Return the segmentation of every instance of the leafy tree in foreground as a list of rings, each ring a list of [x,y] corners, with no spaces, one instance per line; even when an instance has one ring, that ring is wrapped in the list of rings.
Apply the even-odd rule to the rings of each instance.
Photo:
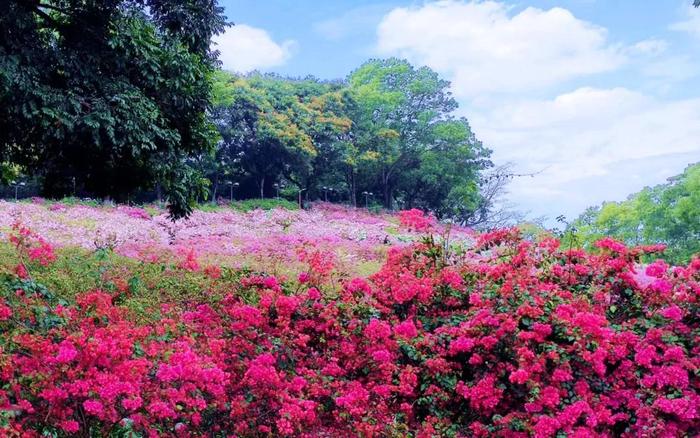
[[[668,183],[648,188],[630,196],[626,201],[606,203],[599,207],[592,207],[587,210],[572,224],[582,242],[588,245],[605,236],[612,236],[631,244],[640,244],[663,243],[667,245],[665,256],[670,262],[681,263],[689,261],[693,254],[700,254],[700,163],[689,166],[681,175],[669,179]]]
[[[216,53],[209,50],[211,37],[224,29],[225,18],[215,0],[87,0],[59,0],[28,1],[10,0],[0,3],[0,161],[21,164],[27,171],[43,177],[43,189],[47,196],[61,196],[71,192],[74,177],[82,190],[93,195],[124,200],[137,191],[151,189],[159,184],[166,192],[174,218],[186,215],[207,181],[191,165],[192,157],[210,151],[216,134],[206,115],[210,97],[210,77],[216,66]]]

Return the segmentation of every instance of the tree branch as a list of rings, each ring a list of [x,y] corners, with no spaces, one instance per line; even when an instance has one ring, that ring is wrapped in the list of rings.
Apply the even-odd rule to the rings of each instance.
[[[64,24],[59,22],[45,12],[39,9],[36,9],[32,11],[49,23],[53,25],[53,28],[57,30],[65,28]]]
[[[52,5],[42,3],[38,3],[36,6],[39,8],[49,9],[64,14],[69,15],[71,11]]]

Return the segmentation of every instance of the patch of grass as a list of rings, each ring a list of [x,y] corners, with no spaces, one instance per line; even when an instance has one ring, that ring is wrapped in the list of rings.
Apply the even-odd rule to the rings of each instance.
[[[355,272],[356,276],[364,278],[376,273],[381,267],[382,262],[374,260],[367,260],[369,261],[364,261],[356,265]]]
[[[297,203],[282,198],[278,199],[272,198],[266,198],[264,199],[249,199],[241,201],[236,201],[231,204],[231,207],[237,211],[246,212],[257,209],[268,210],[276,208],[283,208],[289,210],[298,210],[299,208]]]
[[[193,272],[177,268],[173,265],[157,263],[148,263],[121,256],[107,250],[91,251],[79,248],[61,248],[56,251],[57,258],[55,262],[46,267],[33,263],[28,264],[29,272],[33,280],[44,285],[58,297],[70,302],[79,294],[98,289],[112,294],[116,303],[129,309],[138,320],[148,322],[157,320],[161,305],[166,304],[186,308],[193,303],[207,303],[215,305],[229,293],[238,292],[240,279],[251,271],[222,268],[222,277],[215,280],[200,272]],[[19,261],[14,248],[8,242],[0,242],[0,273],[10,274]]]
[[[200,211],[209,212],[219,212],[227,208],[230,208],[236,211],[245,213],[256,209],[267,210],[271,210],[277,208],[281,208],[289,210],[298,210],[299,208],[297,203],[283,198],[278,199],[272,198],[259,199],[258,197],[224,204],[219,204],[212,202],[202,203],[197,205],[196,209]]]
[[[153,204],[148,204],[143,207],[146,212],[152,217],[158,216],[159,215],[163,213],[163,209]]]
[[[205,212],[218,212],[224,209],[225,207],[213,202],[209,202],[205,203],[201,203],[197,205],[196,210],[202,211]]]
[[[72,206],[78,205],[94,207],[98,207],[106,205],[112,205],[112,203],[105,203],[104,201],[96,199],[83,199],[75,197],[66,197],[54,202]],[[52,203],[52,201],[47,201],[47,203]]]

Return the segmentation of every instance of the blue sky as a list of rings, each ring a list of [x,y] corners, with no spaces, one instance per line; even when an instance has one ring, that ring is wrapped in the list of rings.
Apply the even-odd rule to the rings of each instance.
[[[494,151],[494,159],[498,164],[510,162],[518,172],[540,172],[534,177],[513,181],[505,201],[533,217],[563,215],[574,217],[589,205],[624,199],[628,194],[682,172],[688,163],[700,161],[700,95],[697,84],[700,79],[700,12],[690,7],[691,0],[580,0],[384,2],[336,0],[328,2],[293,0],[223,0],[228,18],[237,24],[218,40],[225,68],[240,71],[260,70],[295,76],[311,75],[322,78],[342,78],[370,57],[400,56],[418,65],[428,65],[452,82],[452,89],[460,104],[460,113],[469,119],[478,138]]]

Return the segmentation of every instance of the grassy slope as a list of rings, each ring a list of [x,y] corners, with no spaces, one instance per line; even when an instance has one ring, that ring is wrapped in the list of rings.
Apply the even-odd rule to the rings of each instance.
[[[96,289],[107,291],[116,296],[115,302],[130,309],[136,317],[144,322],[158,319],[160,305],[166,303],[185,307],[190,303],[199,302],[217,303],[228,293],[237,292],[239,278],[251,272],[222,268],[222,278],[215,281],[201,272],[192,272],[170,265],[142,262],[108,252],[92,252],[76,248],[64,248],[57,250],[57,261],[47,267],[32,263],[27,264],[32,278],[47,287],[59,297],[71,301],[78,294]],[[19,261],[13,247],[8,242],[0,242],[0,273],[5,275],[11,272]]]

